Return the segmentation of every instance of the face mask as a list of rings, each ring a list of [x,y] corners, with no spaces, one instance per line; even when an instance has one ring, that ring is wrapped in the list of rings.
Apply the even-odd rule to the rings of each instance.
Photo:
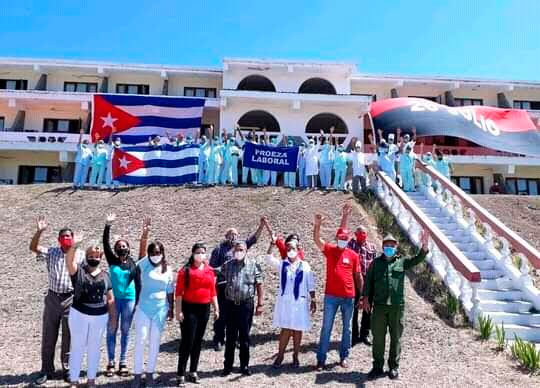
[[[396,253],[397,248],[396,247],[388,246],[384,246],[383,249],[384,255],[389,258],[393,257]]]
[[[197,261],[201,262],[205,260],[206,260],[207,256],[205,253],[197,253],[199,254],[194,254],[194,259]]]
[[[234,258],[239,261],[243,260],[246,254],[244,251],[236,251],[234,254]]]
[[[72,237],[70,236],[63,236],[58,238],[58,241],[61,247],[65,250],[67,250],[72,247],[73,243]]]
[[[406,149],[405,152],[408,154],[410,154],[411,150],[410,149]]]
[[[152,263],[156,265],[160,263],[162,260],[163,256],[161,255],[157,255],[155,256],[150,256],[149,258]]]
[[[101,260],[96,258],[87,258],[86,260],[87,264],[91,267],[95,267],[99,266]]]
[[[428,155],[426,158],[426,161],[430,161],[431,159],[430,155],[429,157]]]
[[[314,147],[314,143],[309,143],[309,148],[313,148]]]
[[[338,240],[337,244],[338,248],[343,249],[345,249],[347,247],[348,241],[346,240]]]
[[[296,250],[291,250],[287,252],[287,256],[292,259],[296,258],[298,253]]]
[[[233,140],[229,140],[228,143],[229,145],[233,145],[234,143],[234,141]]]
[[[119,147],[121,143],[120,142],[120,141],[116,141],[115,140],[114,145],[118,147],[118,145]]]
[[[365,242],[367,238],[367,234],[364,232],[360,232],[355,234],[357,241],[361,243]]]
[[[214,140],[215,142],[219,141],[219,138],[215,137]]]
[[[441,157],[438,157],[439,162],[440,161],[444,160],[443,159],[442,155]]]
[[[385,154],[387,151],[387,149],[385,148],[379,148],[379,151],[381,154]]]
[[[344,148],[338,148],[338,152],[344,152]]]
[[[127,248],[119,248],[115,250],[115,252],[118,256],[123,257],[127,256],[129,252],[129,249]]]

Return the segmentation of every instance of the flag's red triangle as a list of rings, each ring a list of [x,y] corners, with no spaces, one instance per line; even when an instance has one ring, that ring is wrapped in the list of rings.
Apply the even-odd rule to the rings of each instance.
[[[107,139],[112,134],[118,133],[129,129],[139,124],[141,120],[137,117],[132,115],[110,103],[102,96],[98,95],[94,95],[93,104],[93,116],[91,132],[91,137],[93,142],[96,142],[101,139]]]
[[[127,152],[125,152],[118,148],[117,147],[114,151],[112,162],[112,170],[113,180],[120,176],[124,175],[145,167],[144,161],[134,156]]]

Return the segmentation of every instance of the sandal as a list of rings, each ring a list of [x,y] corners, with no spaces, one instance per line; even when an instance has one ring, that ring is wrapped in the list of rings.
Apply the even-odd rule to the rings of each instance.
[[[119,370],[118,374],[122,377],[128,377],[129,375],[129,371],[126,365],[127,364],[121,363],[119,366]]]
[[[273,368],[276,369],[277,369],[281,368],[284,357],[282,356],[278,356],[275,360],[273,364]]]
[[[106,368],[106,372],[105,373],[106,377],[112,377],[114,373],[115,369],[114,361],[113,363],[109,363]]]

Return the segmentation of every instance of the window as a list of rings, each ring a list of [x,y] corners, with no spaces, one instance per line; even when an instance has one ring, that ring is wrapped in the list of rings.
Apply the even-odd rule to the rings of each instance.
[[[513,106],[515,109],[536,110],[540,110],[540,101],[526,101],[514,100],[513,102]]]
[[[479,105],[483,105],[483,101],[482,99],[462,98],[454,98],[455,107],[456,106],[464,106]]]
[[[149,85],[145,84],[116,84],[116,91],[117,93],[126,94],[136,94],[149,95]]]
[[[27,80],[18,80],[0,79],[0,89],[19,90],[27,90],[27,84],[28,84]]]
[[[454,184],[458,185],[462,190],[469,194],[483,194],[484,192],[483,177],[459,177],[453,176],[451,178]]]
[[[72,133],[79,133],[81,126],[81,120],[77,119],[50,119],[46,118],[44,121],[43,132],[51,132]]]
[[[372,102],[376,102],[377,101],[377,97],[376,94],[372,94],[356,93],[351,93],[351,95],[357,96],[361,96],[370,97]]]
[[[62,182],[61,170],[60,167],[32,166],[19,166],[18,177],[18,184],[46,183],[57,183]]]
[[[97,92],[98,83],[78,82],[65,82],[64,85],[64,91],[69,92],[84,92],[93,93]]]
[[[539,195],[540,185],[540,179],[518,178],[506,178],[506,190],[509,194],[528,195]]]
[[[184,87],[184,96],[193,97],[199,97],[216,98],[217,92],[216,88],[204,88],[188,87]]]
[[[4,117],[0,117],[0,130],[4,130],[5,126],[5,119]]]
[[[419,98],[428,100],[434,102],[438,103],[438,99],[437,97],[421,96],[407,96],[410,98]]]

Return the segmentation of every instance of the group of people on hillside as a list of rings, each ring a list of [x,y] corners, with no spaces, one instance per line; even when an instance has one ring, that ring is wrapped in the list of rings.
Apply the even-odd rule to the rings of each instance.
[[[238,126],[230,135],[225,129],[219,134],[214,135],[214,128],[210,127],[210,135],[185,136],[180,133],[175,136],[170,136],[164,141],[158,136],[149,138],[148,145],[152,147],[159,147],[163,144],[169,144],[175,147],[195,144],[199,145],[198,170],[198,180],[192,184],[209,185],[249,185],[264,186],[281,184],[292,189],[320,187],[326,189],[345,190],[346,179],[348,167],[352,165],[353,189],[356,193],[365,189],[367,161],[363,152],[361,141],[355,141],[352,150],[348,153],[344,144],[338,144],[334,134],[334,127],[330,128],[328,137],[321,129],[320,136],[312,136],[307,144],[303,141],[298,143],[292,138],[285,136],[278,142],[278,136],[269,136],[264,127],[262,136],[257,135],[254,130],[244,135]],[[112,178],[112,160],[114,149],[121,146],[119,137],[107,144],[100,139],[93,148],[86,140],[82,140],[82,133],[75,159],[76,164],[73,185],[77,189],[83,186],[117,188],[120,184]],[[274,147],[299,147],[296,172],[281,172],[244,167],[242,162],[244,145],[247,142]]]
[[[58,234],[58,246],[47,248],[40,245],[40,239],[48,224],[41,216],[37,222],[37,230],[30,243],[30,249],[46,262],[48,273],[48,292],[45,298],[42,339],[42,369],[35,383],[39,385],[53,378],[55,345],[62,325],[62,367],[67,381],[75,388],[79,382],[82,360],[86,352],[88,386],[95,386],[95,378],[98,371],[102,338],[106,336],[108,359],[105,375],[129,375],[126,354],[132,321],[135,327],[135,341],[133,369],[133,387],[140,387],[145,373],[147,386],[153,386],[161,336],[167,321],[175,317],[180,324],[181,336],[178,354],[177,386],[200,382],[197,373],[203,338],[212,309],[214,318],[214,349],[219,352],[225,344],[223,377],[233,372],[236,347],[239,347],[240,373],[250,375],[250,332],[254,315],[260,315],[264,308],[263,297],[264,267],[279,274],[279,284],[273,308],[273,326],[280,329],[278,351],[272,367],[280,368],[284,360],[284,354],[291,337],[293,344],[292,368],[299,368],[302,334],[310,330],[312,314],[317,310],[316,276],[309,263],[317,259],[307,257],[298,234],[291,234],[285,239],[273,233],[269,221],[263,216],[256,232],[247,239],[242,239],[235,228],[227,229],[224,240],[210,253],[205,243],[195,243],[184,265],[174,274],[164,246],[159,240],[149,241],[150,219],[144,218],[137,256],[128,240],[122,239],[110,243],[111,227],[117,216],[110,214],[106,217],[102,246],[92,243],[81,249],[83,236],[65,227]],[[316,368],[319,372],[325,368],[332,329],[338,308],[341,312],[343,330],[339,353],[341,366],[347,369],[351,342],[370,345],[369,330],[373,335],[373,367],[369,374],[370,379],[383,376],[385,337],[389,328],[391,338],[388,362],[390,378],[398,378],[400,343],[403,326],[403,300],[404,271],[424,260],[427,253],[428,233],[422,235],[420,251],[416,257],[409,259],[398,255],[398,241],[389,234],[383,239],[381,256],[376,257],[374,244],[369,243],[366,229],[360,225],[353,234],[346,228],[353,207],[346,203],[334,244],[323,240],[320,233],[323,217],[317,213],[314,218],[313,240],[325,258],[326,272],[322,322]],[[249,251],[266,228],[272,240],[264,257],[254,258]],[[116,365],[116,340],[120,327],[120,355]],[[107,271],[101,267],[103,256],[109,265]],[[362,310],[362,320],[358,330],[358,313]],[[144,369],[145,347],[148,354]]]

